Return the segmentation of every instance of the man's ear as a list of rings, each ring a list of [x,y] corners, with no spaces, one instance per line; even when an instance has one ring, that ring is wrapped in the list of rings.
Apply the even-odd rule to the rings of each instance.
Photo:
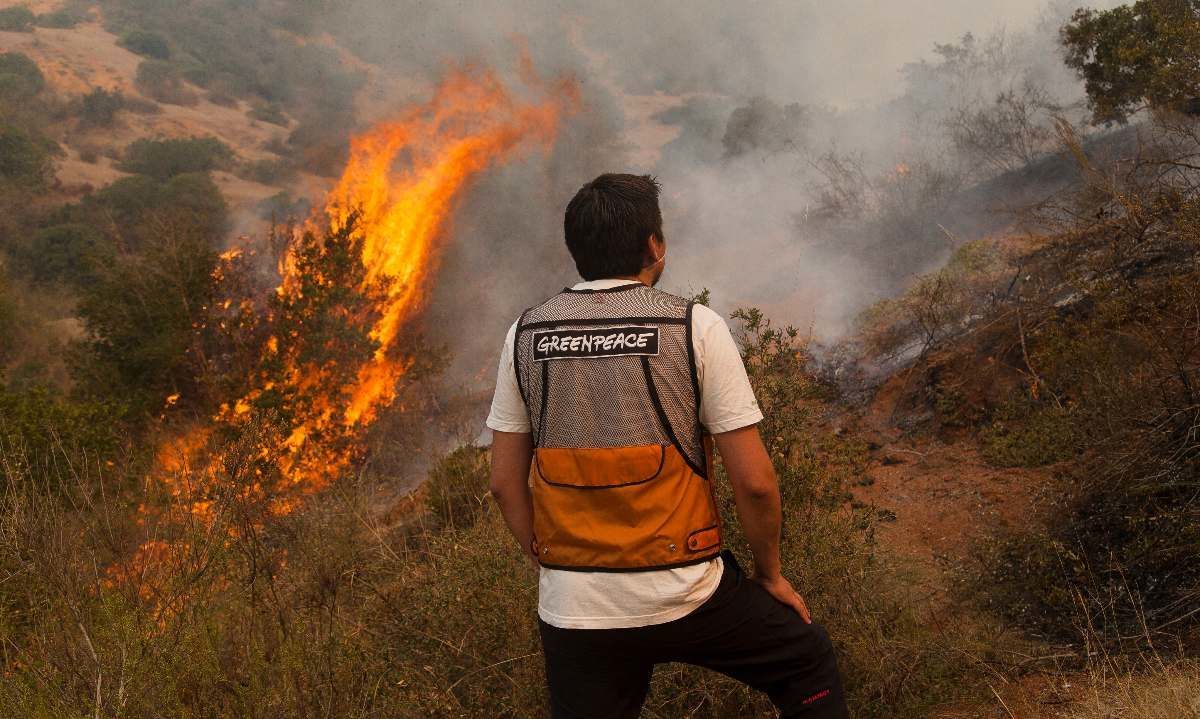
[[[652,262],[658,261],[663,255],[665,251],[665,244],[656,234],[652,233],[647,238],[646,249],[648,260]]]

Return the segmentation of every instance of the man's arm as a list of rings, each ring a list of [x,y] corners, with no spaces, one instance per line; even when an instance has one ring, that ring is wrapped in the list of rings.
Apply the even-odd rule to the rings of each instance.
[[[533,525],[532,500],[528,480],[532,456],[532,441],[530,432],[517,433],[493,430],[490,489],[511,532],[523,549],[524,553],[537,565],[537,557],[532,553]]]
[[[803,599],[782,575],[779,549],[781,526],[781,501],[774,469],[755,424],[713,435],[727,471],[734,493],[736,507],[744,533],[750,545],[755,561],[754,579],[778,600],[793,607],[807,623],[811,622],[809,611]]]

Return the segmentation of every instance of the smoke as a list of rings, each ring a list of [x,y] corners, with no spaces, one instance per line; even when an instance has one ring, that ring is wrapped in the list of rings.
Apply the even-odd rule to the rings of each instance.
[[[1037,0],[916,0],[907,3],[727,2],[712,0],[652,3],[517,2],[396,4],[382,0],[339,1],[326,29],[340,46],[378,68],[361,119],[368,122],[425,93],[450,64],[473,62],[497,69],[512,86],[521,86],[517,48],[524,44],[542,76],[574,75],[582,87],[583,109],[568,122],[550,156],[534,154],[492,172],[471,190],[455,220],[428,320],[431,334],[454,347],[456,374],[486,388],[504,331],[520,311],[577,279],[561,238],[562,210],[579,185],[605,170],[656,174],[662,183],[668,261],[662,287],[683,294],[709,288],[718,311],[757,304],[779,321],[809,328],[819,340],[844,336],[858,311],[944,261],[958,243],[1006,228],[1010,220],[999,210],[1022,199],[986,189],[986,182],[1054,149],[1046,130],[1054,113],[1083,121],[1080,86],[1062,65],[1055,34],[1074,6]],[[998,122],[1020,134],[1021,150],[993,146],[987,128]],[[997,102],[1008,92],[1014,103]]]

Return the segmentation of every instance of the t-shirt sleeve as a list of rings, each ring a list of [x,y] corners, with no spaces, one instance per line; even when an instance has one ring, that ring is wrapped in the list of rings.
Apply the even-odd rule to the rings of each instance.
[[[500,355],[495,391],[489,415],[486,421],[486,426],[495,431],[518,433],[527,433],[531,431],[531,426],[527,408],[518,387],[514,362],[514,341],[517,323],[513,323],[508,332]]]
[[[758,423],[764,418],[749,381],[739,350],[726,322],[721,316],[706,306],[696,305],[693,310],[693,330],[698,379],[700,387],[700,420],[709,432],[715,434],[730,431]]]

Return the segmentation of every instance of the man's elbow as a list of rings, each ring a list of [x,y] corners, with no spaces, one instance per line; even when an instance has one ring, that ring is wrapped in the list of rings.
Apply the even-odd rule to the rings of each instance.
[[[528,491],[519,482],[507,480],[504,477],[498,478],[493,477],[489,483],[489,491],[492,497],[499,503],[519,499],[522,491]]]
[[[510,489],[502,482],[497,481],[494,477],[489,483],[489,492],[494,499],[499,502],[506,498],[510,492]]]
[[[756,502],[764,502],[771,501],[779,495],[778,484],[773,473],[763,473],[744,478],[734,484],[735,491],[747,499]]]

